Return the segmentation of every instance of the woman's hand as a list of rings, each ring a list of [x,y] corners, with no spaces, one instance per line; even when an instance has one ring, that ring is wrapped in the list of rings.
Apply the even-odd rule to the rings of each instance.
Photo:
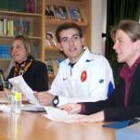
[[[91,115],[86,116],[79,119],[79,122],[91,123],[96,122],[100,122],[104,121],[105,117],[104,118],[104,113],[105,112],[101,111],[97,113],[95,113]]]
[[[76,114],[80,113],[81,109],[82,109],[82,105],[78,104],[66,104],[59,107],[61,110],[64,110],[71,114]]]

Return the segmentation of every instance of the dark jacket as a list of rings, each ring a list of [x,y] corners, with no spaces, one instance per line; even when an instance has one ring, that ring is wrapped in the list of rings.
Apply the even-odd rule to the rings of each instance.
[[[100,101],[92,103],[85,103],[86,110],[86,114],[90,114],[103,110],[105,114],[105,121],[113,121],[130,119],[136,117],[140,117],[140,63],[139,63],[136,69],[133,77],[132,82],[130,89],[129,99],[128,100],[128,104],[126,108],[124,105],[124,101],[125,87],[125,83],[123,79],[121,77],[120,80],[118,83],[118,85],[114,91],[114,95],[113,93],[108,99],[104,101]]]
[[[47,68],[45,64],[39,61],[33,60],[32,64],[31,65],[28,69],[23,75],[23,77],[27,84],[31,87],[33,91],[44,91],[48,90],[48,77]],[[14,67],[13,67],[10,72],[7,78],[7,79],[15,77],[14,76]]]

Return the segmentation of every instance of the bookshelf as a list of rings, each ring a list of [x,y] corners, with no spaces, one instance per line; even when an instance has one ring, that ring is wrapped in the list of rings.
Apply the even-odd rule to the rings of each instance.
[[[45,33],[49,31],[50,31],[55,34],[55,31],[58,25],[64,22],[68,21],[72,21],[72,20],[71,16],[68,10],[69,7],[74,8],[78,8],[83,19],[83,21],[73,21],[74,22],[81,26],[84,32],[84,35],[86,39],[86,43],[89,47],[91,44],[90,45],[91,37],[90,39],[91,25],[91,0],[38,0],[20,0],[20,2],[17,1],[19,0],[4,0],[3,4],[1,5],[0,6],[0,26],[2,23],[4,29],[0,29],[0,47],[4,45],[9,46],[11,45],[12,40],[15,35],[20,34],[26,34],[30,38],[32,43],[34,47],[31,49],[33,54],[35,58],[45,62],[49,59],[53,60],[60,59],[64,59],[65,57],[58,49],[58,48],[53,46],[51,47],[46,46],[46,38]],[[0,68],[1,68],[5,71],[7,67],[11,60],[10,58],[0,58]],[[49,5],[57,8],[54,17],[48,17],[46,11],[46,7]],[[4,22],[8,22],[8,24],[13,27],[9,30],[11,31],[8,35],[6,30],[6,33],[4,27],[4,23]],[[59,8],[63,11],[64,15],[65,16],[60,19],[59,20],[59,15],[58,14],[58,18],[56,18],[56,13],[61,14],[57,11]],[[50,74],[50,80],[54,78],[56,73],[56,69],[54,74]],[[29,2],[33,3],[32,8],[30,7],[28,2]]]
[[[55,33],[57,26],[64,22],[71,22],[69,21],[75,22],[79,25],[80,25],[84,32],[84,35],[86,39],[86,43],[90,48],[91,42],[90,44],[91,38],[90,39],[91,29],[91,6],[91,0],[53,0],[45,0],[45,7],[44,5],[45,13],[45,27],[44,29],[45,33],[49,31]],[[46,60],[50,59],[54,60],[60,58],[58,59],[63,59],[66,57],[56,48],[58,47],[51,46],[53,47],[47,46],[45,43],[44,50],[44,58],[42,59]],[[79,13],[81,17],[80,18],[77,14],[75,17],[74,12],[75,12],[74,9]],[[74,10],[71,13],[70,9]],[[73,13],[74,19],[70,16],[72,16]],[[57,11],[60,9],[61,9],[59,12]],[[53,15],[52,13],[53,11]],[[62,11],[64,12],[61,12]]]
[[[23,34],[28,36],[30,38],[32,45],[32,49],[31,47],[32,53],[36,59],[43,60],[42,57],[43,36],[43,32],[42,23],[44,16],[43,18],[43,13],[44,11],[42,9],[43,1],[45,0],[20,0],[20,2],[16,0],[5,0],[1,3],[0,8],[0,48],[1,52],[0,53],[0,69],[3,69],[4,71],[7,69],[7,65],[9,64],[11,60],[10,55],[8,57],[9,52],[10,51],[8,51],[11,45],[13,38],[17,35]]]

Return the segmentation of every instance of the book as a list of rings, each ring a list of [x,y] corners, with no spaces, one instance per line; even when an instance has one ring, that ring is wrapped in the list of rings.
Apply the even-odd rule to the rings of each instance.
[[[56,47],[57,45],[55,37],[53,32],[51,31],[47,31],[45,34],[45,46],[48,47]]]
[[[4,76],[3,71],[4,70],[0,69],[0,91],[4,90],[3,89],[4,83]]]
[[[68,18],[68,14],[67,10],[65,6],[62,6],[54,5],[54,8],[55,18],[59,20],[67,20]]]
[[[0,19],[0,36],[2,36],[4,31],[3,30],[4,27],[3,24],[4,26],[3,19]]]
[[[27,13],[36,13],[36,0],[27,0],[26,5],[26,9]]]
[[[35,59],[39,59],[39,53],[40,49],[39,51],[39,45],[38,44],[33,42],[33,44],[31,48],[31,53],[32,51],[31,56],[32,54]]]
[[[80,9],[77,7],[68,7],[69,13],[71,17],[71,20],[77,22],[83,22],[84,21],[82,16],[81,13]]]
[[[65,59],[60,59],[62,58],[58,59],[49,59],[49,64],[51,65],[53,72],[53,73],[56,77],[58,70],[60,63]]]
[[[49,75],[53,75],[54,73],[52,61],[51,59],[47,59],[49,60],[45,61],[45,63],[47,67],[48,73]]]
[[[128,126],[130,122],[130,120],[126,120],[124,121],[114,122],[112,123],[104,124],[103,127],[113,128],[118,129],[123,128]]]
[[[11,47],[7,45],[0,45],[0,58],[6,58],[10,59],[11,57],[10,53],[10,49]]]
[[[46,18],[54,19],[55,17],[53,6],[49,5],[47,5],[45,9],[45,15],[48,17]]]

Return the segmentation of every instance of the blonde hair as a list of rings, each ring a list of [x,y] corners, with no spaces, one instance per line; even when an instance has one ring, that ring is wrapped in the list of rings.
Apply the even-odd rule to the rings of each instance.
[[[31,53],[31,44],[30,40],[27,36],[23,35],[20,35],[16,36],[13,40],[13,42],[17,40],[18,40],[22,41],[26,50],[28,55]]]
[[[111,36],[114,41],[115,41],[115,37],[117,30],[121,30],[125,32],[130,38],[132,42],[136,42],[135,41],[140,39],[140,25],[137,21],[129,20],[121,20],[119,24],[117,24],[119,25],[115,27],[113,28],[112,28],[111,32]]]

